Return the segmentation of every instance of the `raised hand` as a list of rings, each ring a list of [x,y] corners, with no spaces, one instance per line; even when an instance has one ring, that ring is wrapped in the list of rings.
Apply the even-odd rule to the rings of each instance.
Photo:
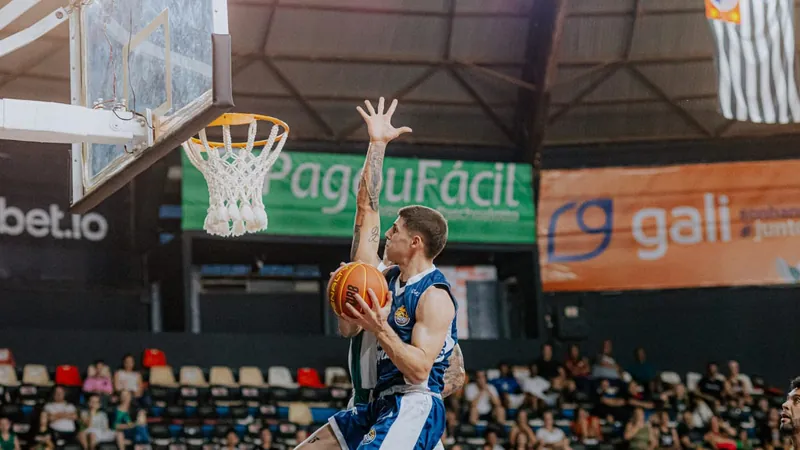
[[[411,128],[407,127],[396,128],[390,123],[398,103],[397,99],[393,100],[388,110],[384,113],[385,100],[382,96],[379,100],[377,112],[373,107],[369,100],[365,100],[365,104],[369,113],[365,112],[360,106],[356,108],[360,114],[364,119],[368,127],[371,142],[387,143],[396,138],[402,134],[412,132]]]

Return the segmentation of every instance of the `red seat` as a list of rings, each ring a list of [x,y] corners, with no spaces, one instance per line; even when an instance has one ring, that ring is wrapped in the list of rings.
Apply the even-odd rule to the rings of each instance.
[[[145,350],[143,355],[142,362],[143,367],[148,368],[156,367],[167,366],[167,360],[166,356],[164,352],[158,349],[154,349],[150,348]]]
[[[302,387],[319,388],[325,387],[321,380],[320,376],[316,369],[310,368],[298,368],[297,379],[298,385]]]
[[[55,375],[55,384],[63,386],[82,386],[82,381],[79,369],[75,366],[71,365],[61,365],[57,367]]]
[[[13,353],[9,348],[0,348],[0,364],[15,366],[15,362],[14,358]]]

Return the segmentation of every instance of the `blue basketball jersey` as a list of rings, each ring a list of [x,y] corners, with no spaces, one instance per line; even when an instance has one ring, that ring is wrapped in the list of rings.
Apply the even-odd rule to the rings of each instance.
[[[431,268],[411,278],[403,285],[400,281],[400,267],[393,267],[387,272],[386,276],[390,291],[393,297],[392,307],[388,319],[390,325],[404,343],[410,344],[413,328],[416,322],[416,308],[423,293],[430,287],[442,288],[447,292],[457,311],[457,304],[450,290],[450,285],[446,277],[433,265]],[[443,344],[441,352],[435,361],[427,381],[417,386],[407,382],[401,372],[391,360],[378,342],[378,361],[377,372],[378,378],[375,390],[378,394],[392,388],[405,386],[422,388],[437,393],[441,393],[444,385],[444,374],[449,365],[449,358],[458,340],[456,318],[454,317],[450,330]]]

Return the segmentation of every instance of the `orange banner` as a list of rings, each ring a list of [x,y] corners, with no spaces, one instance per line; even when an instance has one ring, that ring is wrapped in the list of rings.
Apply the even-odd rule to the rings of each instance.
[[[691,165],[653,168],[618,168],[543,172],[537,225],[543,287],[545,291],[579,291],[645,289],[738,285],[789,284],[800,283],[800,161],[774,161],[770,162]]]

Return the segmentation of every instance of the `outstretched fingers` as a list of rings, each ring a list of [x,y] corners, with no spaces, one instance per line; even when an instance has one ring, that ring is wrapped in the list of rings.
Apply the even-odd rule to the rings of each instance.
[[[356,109],[365,121],[369,119],[369,117],[367,113],[359,106],[358,105]]]
[[[370,114],[371,115],[375,115],[376,113],[375,109],[374,108],[369,100],[365,100],[365,104],[367,108],[367,110]]]
[[[394,99],[390,105],[389,109],[387,110],[386,115],[387,119],[391,119],[395,111],[398,104],[398,100]]]
[[[380,97],[378,105],[378,109],[377,113],[380,115],[383,115],[385,107],[385,101],[384,97]]]

